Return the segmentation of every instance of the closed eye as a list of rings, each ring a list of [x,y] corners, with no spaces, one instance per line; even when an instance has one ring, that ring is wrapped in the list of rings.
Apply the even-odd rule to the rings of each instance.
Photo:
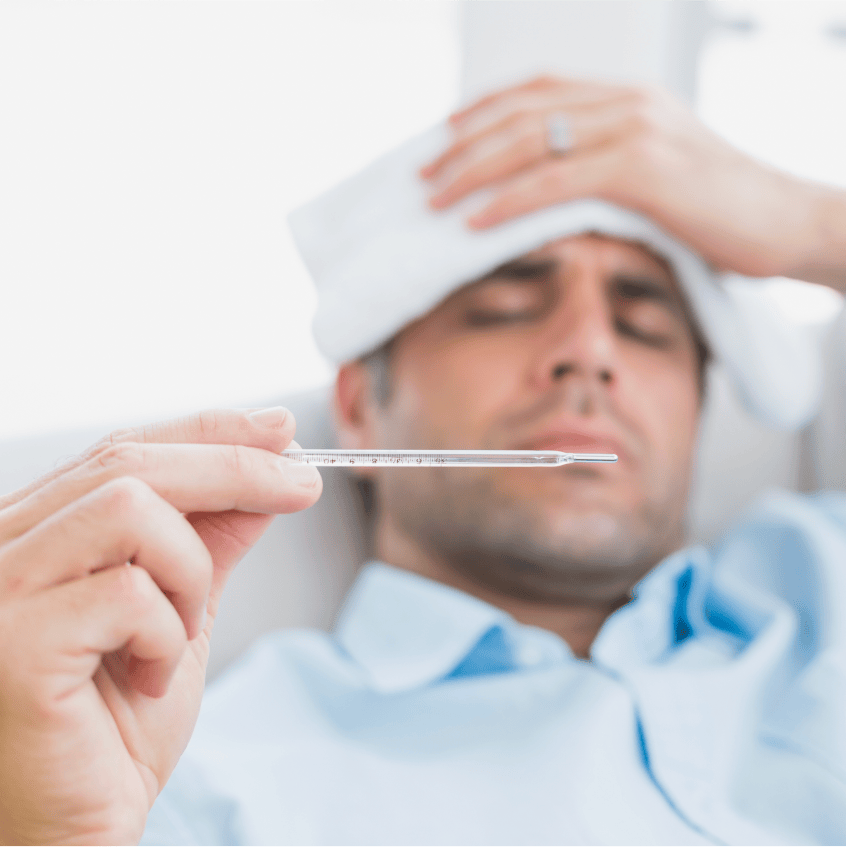
[[[616,322],[617,331],[622,335],[636,340],[658,349],[663,349],[667,347],[672,343],[673,339],[671,335],[659,332],[648,331],[640,327],[636,323],[631,323],[619,317]]]
[[[672,293],[663,286],[648,278],[628,277],[621,277],[615,278],[615,292],[622,300],[637,301],[648,301],[664,305],[672,312],[679,312],[678,305]]]
[[[618,333],[658,349],[670,347],[683,329],[684,319],[679,303],[669,290],[650,278],[618,277],[615,281],[616,304],[615,309],[615,321]]]
[[[492,278],[474,286],[461,301],[461,314],[465,325],[473,327],[498,327],[535,321],[544,315],[550,306],[550,299],[554,292],[544,279],[506,279]]]
[[[500,311],[492,310],[470,309],[464,315],[465,322],[468,326],[481,327],[499,326],[529,322],[536,320],[540,315],[540,311],[536,309],[523,311]]]

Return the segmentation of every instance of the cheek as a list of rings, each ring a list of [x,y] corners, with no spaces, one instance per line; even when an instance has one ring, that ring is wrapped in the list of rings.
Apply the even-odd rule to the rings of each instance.
[[[659,464],[668,468],[671,473],[674,468],[688,468],[695,442],[700,408],[700,401],[696,366],[691,356],[665,357],[661,362],[646,356],[633,368],[626,387],[625,396],[619,397],[623,414],[635,421],[646,437],[651,452]]]
[[[427,424],[429,429],[455,437],[464,432],[471,439],[484,433],[490,425],[490,421],[513,401],[521,381],[520,376],[525,370],[524,357],[511,345],[485,343],[486,338],[465,338],[435,340],[409,338],[396,362],[395,378],[398,389],[395,405],[397,411],[405,418],[414,418],[422,425]]]

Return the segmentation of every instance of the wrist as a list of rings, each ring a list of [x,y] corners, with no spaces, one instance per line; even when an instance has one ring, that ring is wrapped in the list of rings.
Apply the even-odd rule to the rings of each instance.
[[[795,252],[788,258],[783,275],[829,286],[846,294],[846,192],[819,185],[807,184],[805,202],[807,206],[805,217],[807,223],[800,235]]]

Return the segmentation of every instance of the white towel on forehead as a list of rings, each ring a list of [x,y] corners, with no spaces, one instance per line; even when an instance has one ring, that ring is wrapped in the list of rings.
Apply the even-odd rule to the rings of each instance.
[[[468,213],[483,206],[486,196],[479,192],[447,211],[434,212],[427,207],[428,188],[418,176],[418,169],[447,147],[449,136],[447,125],[439,125],[378,159],[369,167],[290,215],[289,220],[298,248],[317,285],[319,301],[313,328],[320,351],[337,363],[352,360],[378,347],[411,321],[423,316],[453,291],[510,260],[558,238],[592,232],[641,243],[667,260],[683,288],[715,357],[722,363],[748,409],[767,425],[790,429],[806,424],[818,407],[822,384],[820,357],[808,333],[786,322],[757,280],[715,274],[700,257],[640,214],[596,200],[576,201],[540,210],[484,231],[470,231],[465,222]]]

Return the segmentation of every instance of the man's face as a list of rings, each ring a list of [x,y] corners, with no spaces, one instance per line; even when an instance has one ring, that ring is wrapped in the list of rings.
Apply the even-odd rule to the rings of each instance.
[[[632,585],[681,542],[700,401],[696,345],[687,310],[672,275],[661,261],[636,244],[587,235],[562,239],[506,265],[489,276],[456,292],[435,310],[400,333],[392,347],[390,363],[391,396],[384,405],[373,399],[366,446],[387,448],[524,449],[617,453],[617,464],[515,469],[391,469],[375,474],[380,517],[394,531],[477,582],[522,597],[550,600],[606,603],[624,597]]]

